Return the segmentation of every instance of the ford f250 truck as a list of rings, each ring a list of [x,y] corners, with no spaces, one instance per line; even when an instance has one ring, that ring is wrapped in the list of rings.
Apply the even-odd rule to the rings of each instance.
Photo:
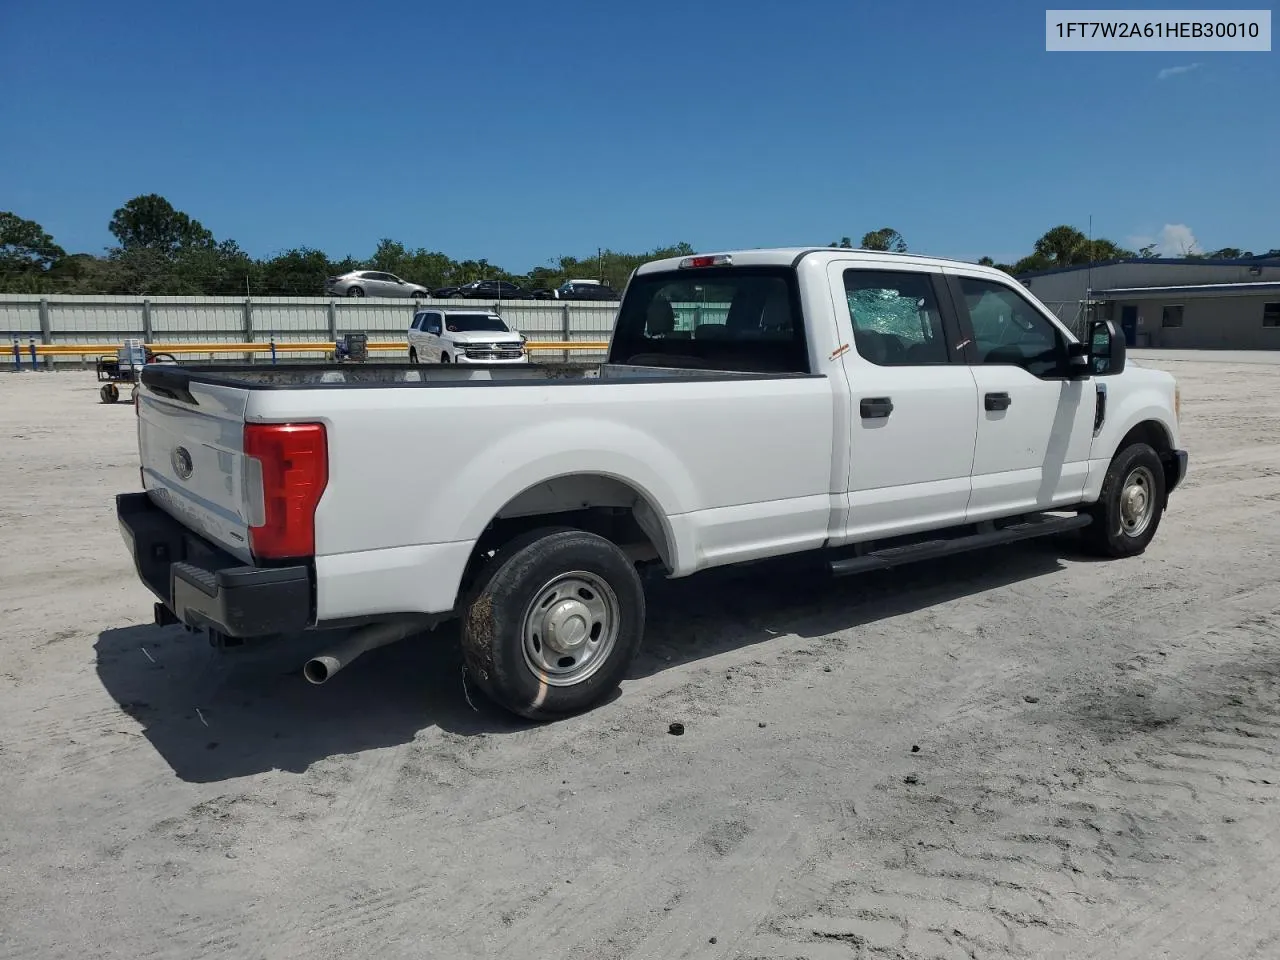
[[[748,251],[661,260],[639,267],[627,284],[604,365],[333,366],[148,366],[136,401],[142,490],[117,497],[119,523],[141,579],[157,596],[156,621],[205,630],[219,646],[316,630],[318,653],[303,666],[309,680],[322,683],[363,651],[458,617],[468,677],[498,704],[528,718],[550,717],[591,707],[620,683],[641,642],[646,620],[641,567],[681,578],[717,566],[785,554],[814,553],[838,576],[1075,529],[1090,550],[1122,558],[1145,550],[1188,463],[1179,441],[1179,393],[1171,375],[1126,362],[1124,341],[1110,321],[1093,321],[1083,343],[1011,276],[969,263],[869,251],[822,248]]]

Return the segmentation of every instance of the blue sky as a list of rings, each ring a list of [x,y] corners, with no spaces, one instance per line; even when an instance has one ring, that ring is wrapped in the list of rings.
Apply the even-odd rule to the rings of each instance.
[[[914,251],[964,257],[1017,258],[1047,228],[1066,221],[1122,243],[1164,238],[1173,254],[1188,230],[1200,247],[1280,248],[1278,54],[1045,53],[1043,4],[744,0],[434,3],[240,2],[52,0],[42,4],[0,3],[0,35],[9,38],[1,64],[0,207],[41,222],[68,250],[99,251],[112,241],[106,226],[114,209],[133,195],[155,191],[257,257],[302,245],[367,257],[381,236],[523,271],[559,254],[592,254],[597,246],[636,251],[685,239],[700,249],[826,242],[887,225],[899,229]]]

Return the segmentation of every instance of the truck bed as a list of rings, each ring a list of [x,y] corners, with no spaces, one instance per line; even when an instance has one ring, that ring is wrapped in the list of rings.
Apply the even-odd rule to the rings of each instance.
[[[210,365],[150,365],[143,369],[142,382],[159,393],[190,401],[189,386],[191,382],[252,390],[406,387],[423,387],[499,385],[596,382],[682,382],[733,379],[775,379],[811,376],[800,374],[612,364],[446,365],[411,365],[403,363],[340,365],[331,364],[270,366],[261,364]]]

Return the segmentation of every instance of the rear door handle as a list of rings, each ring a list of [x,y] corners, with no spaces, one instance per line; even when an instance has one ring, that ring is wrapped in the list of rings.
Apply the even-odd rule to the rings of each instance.
[[[985,394],[984,403],[986,411],[1002,411],[1007,409],[1011,404],[1011,398],[1007,392],[994,392]]]
[[[893,404],[891,398],[887,397],[879,398],[865,398],[860,401],[860,414],[863,419],[888,418],[893,410]]]

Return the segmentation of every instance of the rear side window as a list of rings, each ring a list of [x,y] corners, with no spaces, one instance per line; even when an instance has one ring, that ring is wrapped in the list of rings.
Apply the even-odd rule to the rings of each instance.
[[[618,315],[611,352],[611,362],[766,372],[810,372],[794,270],[786,268],[727,268],[684,270],[636,276],[629,286]]]
[[[949,363],[949,357],[941,317],[930,276],[924,273],[849,269],[844,272],[846,299],[858,352],[864,359],[881,366],[909,366]]]

